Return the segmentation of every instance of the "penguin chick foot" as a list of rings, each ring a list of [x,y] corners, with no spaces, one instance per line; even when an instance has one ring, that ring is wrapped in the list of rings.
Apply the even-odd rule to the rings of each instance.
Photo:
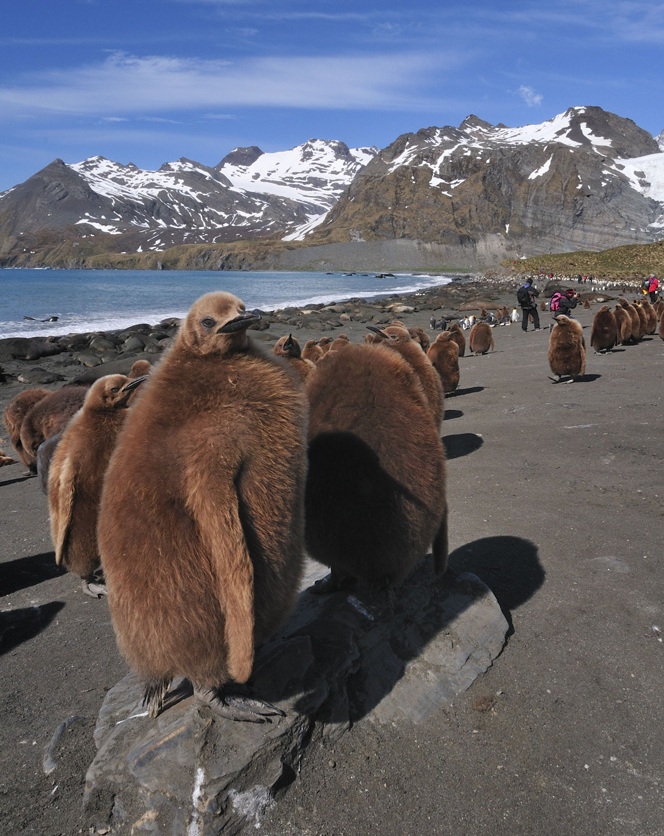
[[[349,575],[342,575],[332,570],[327,576],[316,581],[308,590],[314,594],[319,595],[331,594],[336,592],[352,590],[356,584],[356,579]]]
[[[281,717],[285,716],[285,712],[268,702],[249,697],[240,686],[231,686],[227,685],[212,689],[195,689],[196,695],[209,704],[213,711],[226,719],[243,722],[264,723],[272,723],[271,716]]]
[[[83,580],[82,585],[83,592],[93,598],[98,599],[109,594],[106,585],[102,583],[90,582]]]

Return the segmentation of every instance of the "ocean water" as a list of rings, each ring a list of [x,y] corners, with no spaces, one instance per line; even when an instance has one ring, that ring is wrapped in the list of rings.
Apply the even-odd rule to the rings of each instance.
[[[184,317],[194,301],[205,293],[216,290],[228,291],[240,297],[249,309],[273,310],[288,307],[340,301],[355,297],[369,298],[414,292],[450,283],[455,276],[397,274],[393,277],[379,278],[373,273],[260,272],[68,270],[0,269],[0,338],[23,336],[56,335],[120,329],[138,323],[155,324],[168,317]]]

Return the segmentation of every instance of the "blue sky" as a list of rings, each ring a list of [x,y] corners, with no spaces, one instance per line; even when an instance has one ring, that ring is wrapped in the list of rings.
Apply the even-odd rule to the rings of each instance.
[[[664,3],[602,0],[362,0],[19,0],[7,0],[0,36],[0,191],[21,182],[58,157],[70,164],[98,154],[150,170],[183,156],[214,166],[234,147],[257,145],[265,151],[287,150],[312,138],[344,140],[349,146],[387,146],[401,134],[431,126],[458,125],[468,114],[513,127],[542,122],[575,105],[596,105],[630,119],[655,136],[664,130]]]

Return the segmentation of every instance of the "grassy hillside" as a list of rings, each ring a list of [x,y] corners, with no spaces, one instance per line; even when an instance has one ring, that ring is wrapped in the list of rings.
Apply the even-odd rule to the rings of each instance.
[[[653,244],[622,246],[598,252],[587,252],[583,251],[534,257],[520,261],[504,262],[502,266],[518,274],[553,273],[557,275],[575,276],[579,274],[593,276],[606,279],[640,279],[652,273],[660,276],[664,275],[664,240]]]

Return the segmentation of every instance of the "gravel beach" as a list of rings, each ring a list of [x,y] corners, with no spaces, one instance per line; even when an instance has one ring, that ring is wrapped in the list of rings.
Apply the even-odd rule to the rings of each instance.
[[[598,356],[588,347],[586,374],[571,385],[553,383],[547,361],[550,313],[540,312],[543,330],[523,332],[519,323],[493,328],[495,350],[486,355],[460,358],[460,388],[447,398],[442,434],[447,452],[451,568],[475,573],[493,590],[511,626],[508,642],[491,669],[423,726],[404,723],[380,727],[361,720],[333,746],[309,749],[299,774],[245,830],[273,836],[347,836],[394,833],[517,836],[542,832],[580,836],[664,836],[664,731],[661,720],[664,685],[664,576],[661,541],[664,505],[663,443],[664,342],[656,335]],[[82,595],[79,580],[55,567],[45,495],[18,461],[0,468],[0,647],[3,685],[0,706],[0,833],[68,836],[91,831],[81,812],[85,773],[96,752],[92,734],[103,697],[128,671],[115,646],[107,602]],[[347,303],[321,310],[277,312],[254,338],[269,346],[291,331],[298,341],[345,332],[353,342],[362,342],[369,322],[397,318],[428,331],[431,315],[458,317],[515,303],[515,284],[468,282],[406,297]],[[0,339],[0,364],[7,378],[0,386],[0,407],[37,382],[21,383],[17,377],[36,367],[59,376],[47,389],[126,364],[145,352],[115,358],[112,364],[83,366],[76,358],[81,348],[32,360],[12,359]],[[618,292],[587,292],[591,307],[575,309],[587,341],[599,298],[617,298]],[[2,425],[0,449],[16,458]]]

